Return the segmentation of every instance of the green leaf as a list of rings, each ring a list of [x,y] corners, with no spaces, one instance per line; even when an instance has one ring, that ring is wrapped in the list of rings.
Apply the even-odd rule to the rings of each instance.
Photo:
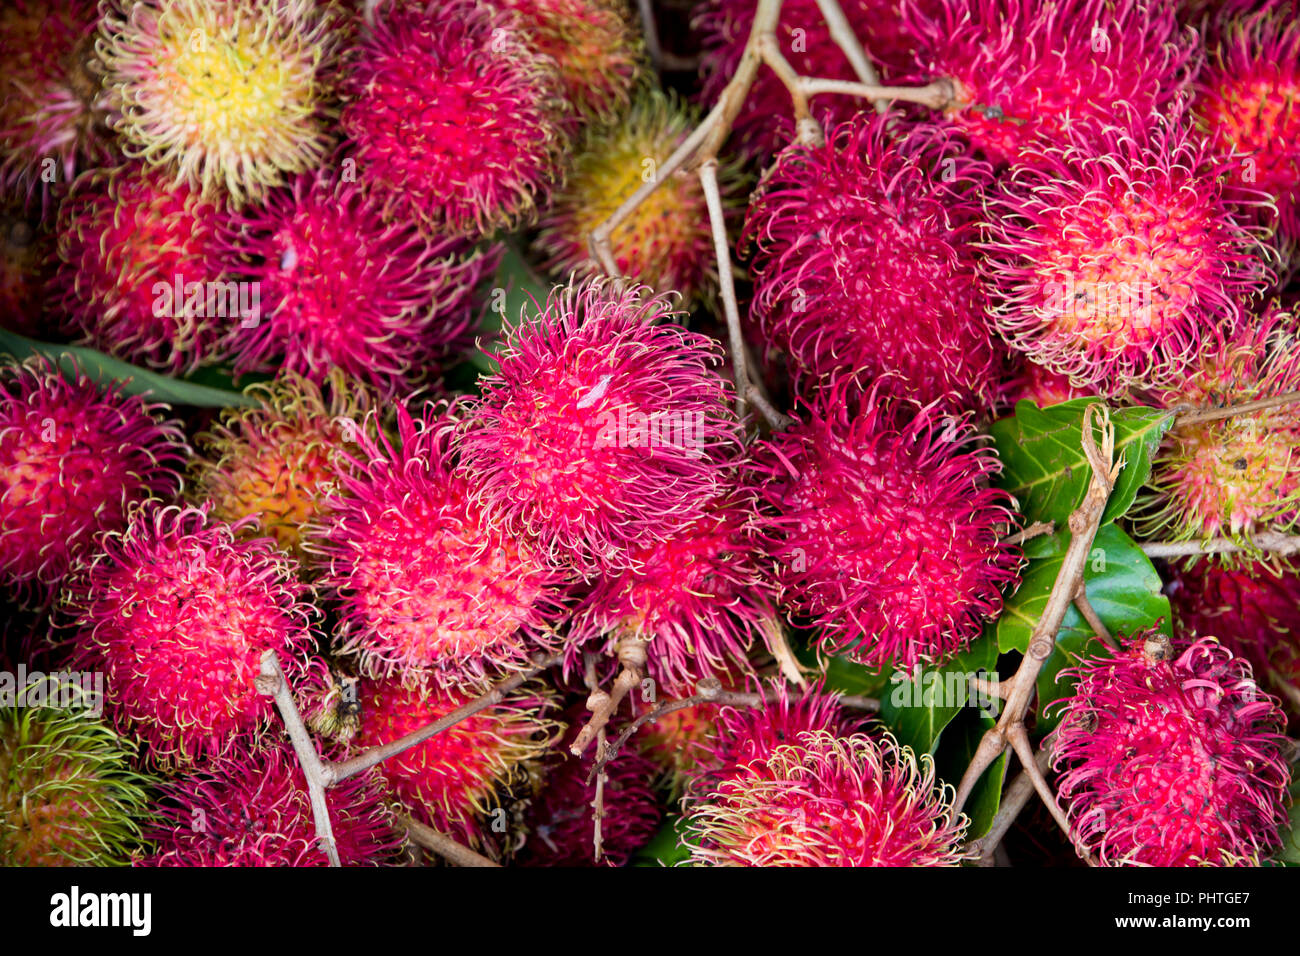
[[[493,282],[489,308],[479,325],[480,349],[474,349],[467,357],[467,363],[488,374],[496,372],[497,362],[487,352],[496,353],[503,344],[499,334],[506,318],[512,324],[516,324],[523,318],[527,319],[536,314],[537,306],[545,303],[552,286],[541,278],[524,259],[516,243],[511,241],[506,243],[506,249]]]
[[[1066,529],[1069,516],[1083,501],[1092,473],[1081,446],[1084,410],[1098,399],[1082,398],[1043,409],[1027,399],[1017,403],[1015,415],[995,422],[991,430],[1004,467],[999,484],[1017,499],[1026,521],[1054,521],[1058,530]],[[1105,525],[1127,512],[1150,473],[1152,457],[1173,420],[1171,412],[1145,407],[1128,407],[1110,411],[1116,437],[1116,461],[1122,455],[1125,463],[1102,517]]]
[[[936,755],[936,768],[941,779],[956,787],[974,756],[985,731],[996,726],[996,719],[971,709],[965,709],[945,732],[943,742]],[[971,821],[966,836],[967,841],[977,839],[987,834],[997,814],[1002,794],[1008,755],[1005,751],[978,779],[963,809]]]
[[[1279,828],[1283,846],[1274,858],[1274,862],[1283,866],[1291,867],[1300,866],[1300,778],[1290,786],[1291,804],[1288,821]]]
[[[685,829],[682,816],[675,814],[670,814],[661,828],[649,842],[634,854],[628,865],[635,867],[682,866],[690,866],[690,850],[685,840]]]
[[[852,696],[879,697],[888,686],[892,667],[869,668],[843,657],[830,655],[818,655],[816,648],[799,639],[796,634],[789,642],[797,660],[806,667],[820,669],[825,686],[829,690]]]
[[[44,355],[56,361],[65,374],[72,374],[76,368],[98,383],[118,382],[126,394],[147,395],[156,400],[178,405],[218,408],[237,406],[253,407],[257,404],[255,400],[242,393],[163,376],[84,347],[38,342],[0,328],[0,353],[8,353],[21,361],[33,355]]]
[[[979,673],[990,674],[995,670],[997,654],[996,642],[991,631],[987,631],[968,650],[958,655],[942,667],[930,669],[916,668],[910,676],[906,671],[896,670],[889,676],[890,686],[881,696],[881,717],[901,743],[909,745],[918,753],[933,753],[944,729],[969,702],[969,678]]]

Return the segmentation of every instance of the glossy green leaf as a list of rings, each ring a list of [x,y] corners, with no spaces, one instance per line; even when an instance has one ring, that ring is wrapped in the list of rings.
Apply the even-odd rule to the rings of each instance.
[[[889,686],[881,694],[881,717],[901,743],[909,745],[918,753],[933,753],[943,730],[963,708],[976,703],[970,699],[969,678],[979,674],[991,674],[995,670],[997,654],[996,640],[991,632],[985,632],[970,648],[939,668],[915,668],[911,674],[897,669],[890,675]]]
[[[650,841],[633,855],[629,865],[636,867],[683,866],[691,866],[689,848],[684,841],[685,829],[682,816],[673,813],[666,820],[662,827]]]

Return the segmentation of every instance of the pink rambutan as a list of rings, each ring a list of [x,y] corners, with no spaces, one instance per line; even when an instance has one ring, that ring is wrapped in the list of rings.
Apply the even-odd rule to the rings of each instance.
[[[123,393],[116,383],[102,389],[82,372],[66,375],[46,360],[37,358],[22,364],[0,364],[0,532],[0,579],[49,591],[58,585],[78,558],[89,553],[98,534],[122,529],[131,503],[153,496],[171,497],[180,490],[178,471],[186,449],[180,423],[162,418],[163,407]]]
[[[240,311],[247,303],[236,285],[218,281],[216,232],[221,211],[183,184],[171,183],[160,174],[132,163],[118,168],[93,170],[80,176],[61,205],[58,224],[59,262],[52,283],[53,308],[82,344],[168,372],[190,371],[219,357],[219,344],[231,326],[247,320]]]
[[[327,866],[327,856],[317,840],[314,814],[303,773],[293,749],[284,743],[268,750],[240,749],[215,760],[207,767],[164,783],[146,834],[157,846],[147,865],[223,867],[270,866],[286,867]],[[341,863],[345,866],[380,865],[388,861],[400,844],[377,771],[372,770],[328,788],[325,793],[331,827]]]
[[[209,519],[205,509],[167,507],[151,501],[133,510],[124,530],[100,538],[100,550],[70,582],[68,603],[76,618],[78,667],[105,673],[105,713],[117,728],[146,742],[154,762],[167,769],[191,765],[227,753],[243,737],[259,738],[276,715],[273,700],[255,687],[265,652],[276,651],[290,688],[297,692],[323,676],[323,665],[312,659],[314,608],[306,602],[292,562],[268,538],[240,541],[237,527]]]
[[[1095,394],[1092,390],[1072,385],[1068,377],[1031,361],[1024,361],[1009,389],[1013,402],[1028,400],[1035,402],[1040,409]]]
[[[554,626],[560,618],[565,582],[530,542],[513,537],[488,520],[474,496],[472,480],[456,466],[452,445],[453,432],[459,427],[458,413],[429,406],[418,420],[398,406],[398,444],[357,434],[358,454],[347,454],[337,490],[325,500],[329,515],[310,530],[310,549],[321,554],[327,566],[319,585],[336,595],[341,609],[340,651],[358,656],[363,673],[417,682],[431,676],[441,686],[480,690],[504,672],[527,669],[534,653],[556,647]]]
[[[917,39],[916,70],[909,83],[948,78],[957,85],[955,102],[944,111],[947,119],[967,134],[973,145],[996,164],[1014,162],[1035,149],[1061,140],[1068,133],[1092,135],[1113,118],[1118,105],[1141,119],[1167,108],[1185,90],[1197,63],[1197,34],[1178,23],[1175,4],[1162,0],[1062,0],[1048,4],[1035,0],[939,0],[935,3],[904,6],[907,28]]]
[[[1002,609],[1002,588],[1017,580],[1018,550],[1000,542],[1016,520],[1009,496],[987,484],[1001,468],[995,452],[986,445],[971,445],[975,433],[967,418],[939,417],[933,405],[915,412],[908,403],[886,400],[876,388],[862,397],[859,409],[851,412],[840,388],[807,412],[806,421],[772,437],[757,466],[768,479],[762,490],[770,511],[763,534],[788,610],[816,627],[822,648],[871,666],[888,663],[909,669],[918,662],[940,662],[966,647]]]
[[[701,864],[755,866],[955,866],[960,860],[965,817],[952,818],[952,788],[938,782],[930,755],[917,756],[888,735],[878,740],[861,733],[839,738],[823,730],[798,734],[796,739],[749,763],[744,772],[721,782],[714,791],[690,803],[684,814],[692,859]]]
[[[479,379],[482,396],[461,439],[462,460],[474,491],[492,519],[501,521],[507,533],[535,540],[553,562],[587,574],[633,568],[632,550],[665,540],[704,515],[720,489],[739,431],[729,409],[732,389],[714,370],[721,357],[717,342],[671,323],[674,314],[667,299],[626,283],[590,279],[553,290],[537,318],[508,330],[498,372]]]
[[[1221,180],[1225,166],[1186,122],[1153,117],[1129,130],[1109,125],[1085,141],[1068,135],[1063,143],[1027,151],[1030,158],[1007,174],[986,201],[982,273],[996,299],[991,318],[1009,342],[1032,361],[1067,376],[1073,384],[1111,396],[1131,387],[1157,387],[1179,378],[1189,362],[1220,329],[1231,329],[1243,319],[1243,303],[1272,279],[1257,232],[1233,216]]]
[[[1283,715],[1275,699],[1259,692],[1249,665],[1211,637],[1175,644],[1154,628],[1131,636],[1115,655],[1088,659],[1063,674],[1078,680],[1074,695],[1063,702],[1063,718],[1053,737],[1054,765],[1065,770],[1058,778],[1058,802],[1068,816],[1077,848],[1092,852],[1103,865],[1148,865],[1165,866],[1258,864],[1278,843],[1277,826],[1284,820],[1290,771],[1284,755]]]
[[[1262,562],[1229,569],[1204,560],[1174,569],[1166,588],[1179,632],[1189,637],[1214,636],[1235,655],[1250,661],[1254,673],[1282,696],[1289,711],[1300,717],[1300,572],[1290,565],[1279,568]]]
[[[230,275],[251,282],[259,291],[260,315],[231,325],[229,341],[237,374],[285,367],[321,383],[333,367],[391,394],[410,380],[436,375],[438,363],[472,342],[473,293],[496,270],[500,249],[476,249],[464,239],[425,237],[410,220],[386,218],[382,203],[373,194],[331,172],[297,176],[288,187],[269,193],[266,202],[245,210],[233,229],[222,230],[222,256]]]
[[[343,451],[354,441],[371,401],[365,390],[351,383],[337,370],[329,376],[327,392],[292,372],[285,372],[273,382],[252,385],[245,393],[259,402],[255,407],[228,410],[210,430],[195,437],[206,455],[190,461],[195,481],[191,496],[197,503],[210,502],[212,517],[234,524],[242,522],[244,537],[271,535],[282,548],[301,561],[305,556],[301,547],[303,525],[324,513],[324,496],[335,481]]]
[[[484,234],[531,219],[561,176],[569,113],[554,60],[533,50],[520,22],[506,11],[470,0],[418,3],[393,0],[378,5],[374,18],[346,59],[341,126],[351,143],[359,174],[376,195],[384,195],[393,214],[413,216],[432,234]]]
[[[674,97],[653,89],[639,96],[627,112],[611,124],[589,127],[571,162],[566,184],[544,213],[536,247],[546,255],[545,268],[563,280],[575,271],[584,276],[601,272],[587,245],[592,231],[614,213],[637,189],[658,175],[658,165],[664,162],[697,125],[697,115]],[[663,292],[677,291],[689,305],[702,293],[717,286],[716,260],[705,195],[698,177],[670,177],[611,234],[612,253],[621,273]],[[736,212],[743,201],[739,165],[733,162],[720,166],[718,173],[725,215]]]
[[[824,379],[844,373],[871,378],[894,371],[890,386],[927,403],[942,396],[961,407],[988,403],[997,381],[1000,351],[985,316],[985,292],[978,280],[972,247],[982,194],[993,181],[989,164],[970,158],[953,135],[933,127],[918,127],[896,137],[888,125],[899,117],[864,114],[832,131],[821,148],[792,147],[780,155],[750,206],[742,241],[753,245],[754,302],[752,311],[769,350],[787,353],[798,387],[811,392]]]
[[[546,694],[525,688],[511,693],[500,702],[461,721],[425,741],[384,761],[378,769],[415,818],[477,849],[491,843],[498,847],[504,841],[491,835],[507,833],[507,809],[520,794],[532,795],[543,756],[561,729],[548,716],[553,701]],[[470,698],[434,686],[408,687],[396,680],[362,681],[357,692],[363,718],[353,745],[362,749],[389,743],[422,728],[469,702]]]
[[[126,153],[165,170],[167,179],[184,183],[210,200],[228,195],[234,207],[256,200],[288,175],[317,167],[331,146],[326,123],[334,114],[330,84],[341,17],[334,3],[309,0],[161,0],[150,3],[102,0],[102,21],[96,47],[113,113],[109,123],[121,135]]]
[[[107,161],[112,152],[108,142],[98,78],[91,63],[97,19],[95,0],[12,0],[0,10],[0,61],[6,65],[0,84],[0,191],[6,198],[22,196],[27,206],[49,207],[57,188],[71,183],[81,169]]]
[[[1195,79],[1192,112],[1219,152],[1231,157],[1227,169],[1233,183],[1245,190],[1266,192],[1277,208],[1254,205],[1246,213],[1262,216],[1266,222],[1276,221],[1285,240],[1300,241],[1300,109],[1295,102],[1300,95],[1300,24],[1293,9],[1279,5],[1259,11],[1223,17],[1209,43],[1209,59]]]

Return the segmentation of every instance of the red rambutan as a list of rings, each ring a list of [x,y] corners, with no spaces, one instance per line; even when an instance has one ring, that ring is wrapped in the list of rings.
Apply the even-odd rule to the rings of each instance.
[[[103,389],[82,373],[66,376],[45,359],[34,359],[22,364],[0,364],[0,532],[0,579],[48,590],[58,586],[76,559],[89,553],[97,534],[121,530],[131,503],[153,496],[169,497],[180,490],[178,471],[185,452],[184,436],[178,423],[161,417],[163,407],[123,393],[115,383]]]
[[[1095,854],[1101,864],[1166,866],[1258,864],[1278,843],[1277,827],[1284,821],[1290,772],[1282,751],[1284,717],[1275,699],[1259,692],[1248,663],[1209,636],[1176,645],[1155,629],[1131,636],[1116,655],[1089,659],[1062,673],[1079,681],[1073,697],[1063,701],[1063,719],[1053,738],[1054,765],[1065,770],[1058,779],[1058,801],[1070,820],[1076,846]]]
[[[727,467],[720,462],[734,447],[739,432],[730,411],[731,387],[714,371],[721,354],[717,341],[670,323],[674,313],[666,299],[624,282],[591,280],[554,289],[537,319],[508,330],[498,372],[478,380],[483,394],[461,439],[462,458],[473,489],[492,518],[502,521],[507,533],[534,539],[554,563],[586,573],[620,571],[634,566],[630,551],[667,539],[704,514],[720,490]]]

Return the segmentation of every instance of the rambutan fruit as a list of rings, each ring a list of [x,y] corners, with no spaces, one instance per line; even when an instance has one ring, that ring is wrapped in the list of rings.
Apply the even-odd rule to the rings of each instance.
[[[97,19],[95,0],[12,0],[0,9],[0,61],[6,65],[0,84],[0,195],[22,198],[26,207],[48,208],[60,188],[72,182],[80,170],[109,160],[111,153],[97,74],[91,62]]]
[[[1018,551],[1000,542],[1015,522],[1011,498],[988,483],[1001,468],[995,453],[988,445],[973,445],[974,431],[967,418],[941,417],[933,406],[910,412],[911,404],[885,399],[876,388],[862,396],[853,412],[839,387],[806,413],[806,420],[771,438],[755,469],[767,478],[761,489],[770,512],[762,534],[788,610],[816,628],[822,648],[870,666],[888,663],[905,668],[942,661],[965,648],[1002,609],[1002,588],[1017,580]]]
[[[981,271],[996,301],[991,317],[1008,342],[1032,361],[1068,377],[1073,385],[1094,388],[1105,397],[1132,387],[1158,387],[1180,378],[1189,362],[1220,329],[1232,329],[1243,319],[1243,303],[1273,279],[1256,230],[1234,216],[1225,196],[1225,165],[1185,121],[1153,118],[1132,127],[1106,126],[1087,140],[1075,138],[1073,127],[1062,143],[1029,150],[1030,159],[1010,171],[987,197]]]
[[[746,0],[702,0],[697,5],[691,22],[703,48],[701,101],[713,105],[736,72],[752,30],[756,5]],[[775,32],[780,51],[801,76],[857,82],[860,78],[833,39],[815,0],[785,0]],[[772,70],[761,67],[732,128],[741,153],[765,158],[779,151],[794,135],[790,94]],[[890,77],[910,66],[915,39],[902,14],[905,3],[900,0],[846,0],[840,5],[849,24],[864,45],[870,59]],[[813,113],[825,126],[836,126],[870,104],[855,96],[819,95],[812,100]],[[913,0],[928,9],[939,0]]]
[[[88,554],[98,534],[122,529],[130,504],[152,496],[169,497],[180,491],[178,472],[187,447],[179,423],[161,418],[163,407],[123,393],[115,382],[102,389],[82,372],[66,375],[48,361],[37,357],[21,364],[0,364],[0,544],[0,579],[51,594],[77,559]]]
[[[1207,61],[1195,79],[1192,112],[1219,152],[1229,157],[1228,170],[1233,183],[1243,189],[1265,191],[1277,208],[1255,205],[1246,211],[1263,217],[1266,222],[1276,222],[1284,239],[1300,242],[1300,105],[1300,24],[1293,9],[1278,5],[1255,12],[1223,17],[1212,32]]]
[[[916,70],[905,82],[925,82],[948,77],[956,86],[955,102],[943,112],[947,120],[964,131],[975,147],[996,164],[1014,162],[1039,147],[1062,140],[1067,133],[1092,135],[1113,118],[1118,105],[1140,118],[1164,111],[1185,91],[1198,63],[1198,34],[1178,23],[1175,4],[1161,0],[1067,0],[1046,4],[1036,0],[939,0],[932,4],[904,5],[907,28],[917,39]]]
[[[496,270],[500,248],[477,249],[463,239],[425,237],[410,220],[386,218],[382,202],[374,195],[332,173],[300,174],[288,187],[271,192],[264,203],[244,210],[234,229],[222,229],[222,256],[231,276],[251,282],[259,291],[260,315],[230,326],[229,342],[237,374],[285,367],[321,383],[334,367],[391,395],[412,379],[435,376],[439,362],[472,343],[473,293]]]
[[[245,393],[259,401],[256,407],[228,410],[210,430],[195,437],[206,456],[193,458],[190,468],[195,479],[191,497],[196,503],[211,502],[210,513],[215,519],[241,525],[244,537],[272,536],[281,547],[300,561],[306,558],[301,547],[303,525],[323,513],[323,498],[335,480],[343,451],[355,440],[371,402],[369,394],[336,371],[328,377],[328,397],[315,384],[289,371],[272,382],[252,385]]]
[[[608,125],[590,126],[572,161],[567,181],[543,215],[537,246],[546,256],[545,268],[563,280],[575,271],[584,276],[601,272],[590,256],[588,242],[591,232],[646,182],[658,177],[658,165],[664,162],[697,125],[698,116],[674,97],[653,89],[639,96],[628,112]],[[705,196],[697,176],[673,176],[636,209],[611,235],[612,253],[621,272],[662,292],[677,291],[688,304],[717,283],[714,247]],[[736,213],[743,200],[739,166],[734,161],[718,168],[725,213]]]
[[[535,51],[556,60],[565,98],[583,116],[589,119],[609,118],[626,109],[633,89],[645,74],[645,55],[640,32],[629,16],[628,5],[620,0],[490,0],[495,4],[517,14],[525,38]]]
[[[674,314],[667,299],[635,285],[596,279],[556,288],[536,319],[507,330],[498,372],[478,379],[482,393],[460,442],[462,461],[474,491],[492,519],[501,521],[507,533],[535,540],[553,562],[587,574],[625,570],[634,566],[631,550],[665,540],[704,515],[719,492],[739,433],[729,407],[732,389],[714,370],[721,357],[717,341],[670,323]]]
[[[0,707],[0,866],[122,866],[131,864],[141,847],[140,819],[146,815],[149,781],[131,769],[134,747],[85,710],[55,709],[39,706]]]
[[[955,866],[960,860],[965,817],[952,818],[952,788],[937,781],[930,755],[918,756],[887,735],[878,740],[860,733],[840,738],[823,730],[803,734],[748,764],[745,772],[721,782],[713,792],[689,802],[684,817],[692,859],[699,864],[747,866]]]
[[[164,783],[147,834],[157,848],[147,863],[154,866],[270,866],[293,867],[328,865],[327,856],[317,840],[313,810],[303,773],[292,747],[286,744],[267,750],[236,750],[201,769]],[[373,769],[328,788],[325,793],[331,827],[340,861],[345,866],[380,865],[389,861],[400,844],[379,776]]]
[[[603,637],[612,656],[623,641],[644,641],[648,674],[666,694],[689,696],[699,680],[709,677],[735,678],[753,671],[746,656],[756,637],[764,637],[764,629],[775,628],[775,584],[765,572],[754,534],[757,517],[756,492],[735,482],[701,516],[666,539],[628,551],[632,569],[600,577],[576,609],[570,626],[569,665],[572,670],[580,649]]]
[[[340,652],[357,656],[362,673],[420,683],[430,676],[441,686],[480,691],[504,672],[527,669],[534,653],[556,647],[554,626],[560,618],[566,580],[529,541],[513,537],[488,519],[474,496],[472,480],[456,465],[451,440],[460,423],[457,410],[445,412],[430,405],[417,420],[399,405],[397,415],[399,444],[358,433],[358,453],[346,455],[336,491],[326,499],[327,516],[311,529],[309,548],[320,554],[327,568],[318,585],[335,595],[341,611]]]
[[[384,196],[393,215],[415,217],[429,233],[481,235],[531,220],[553,186],[563,179],[562,156],[567,140],[569,114],[554,60],[533,50],[523,25],[507,11],[471,0],[419,3],[392,0],[378,5],[374,18],[346,59],[340,126],[351,142],[350,155],[371,191]]]
[[[1282,696],[1283,703],[1293,715],[1300,717],[1300,572],[1292,566],[1277,567],[1262,562],[1229,569],[1205,560],[1175,568],[1166,586],[1179,633],[1189,637],[1214,636],[1236,656],[1248,660],[1258,678]]]
[[[384,761],[378,768],[394,793],[403,801],[412,816],[472,847],[501,849],[507,829],[507,810],[518,796],[532,796],[543,757],[561,728],[548,715],[552,705],[549,695],[525,688],[508,694],[501,702],[478,712],[425,741]],[[432,723],[473,699],[435,686],[409,687],[396,680],[363,680],[357,689],[363,717],[353,746],[364,749],[392,742]]]
[[[1035,402],[1040,409],[1095,394],[1092,390],[1073,385],[1068,377],[1031,361],[1024,361],[1009,389],[1012,395],[1012,404],[1021,400],[1029,400]]]
[[[273,700],[255,687],[264,653],[276,651],[290,688],[297,692],[322,675],[323,665],[309,657],[315,645],[310,627],[316,610],[306,602],[292,562],[269,538],[240,541],[237,527],[210,520],[205,510],[162,506],[153,501],[133,510],[124,530],[101,537],[99,553],[69,582],[68,604],[79,630],[76,658],[79,668],[105,673],[105,713],[115,727],[147,743],[152,761],[169,771],[225,754],[242,738],[259,739],[275,717]]]
[[[1140,496],[1134,518],[1139,534],[1177,540],[1207,540],[1224,535],[1244,546],[1248,555],[1260,555],[1250,538],[1259,530],[1287,531],[1300,522],[1300,425],[1293,408],[1281,406],[1218,420],[1173,426],[1155,458],[1148,491]],[[1230,337],[1206,349],[1181,380],[1151,394],[1151,404],[1171,409],[1180,406],[1206,408],[1264,399],[1300,388],[1300,346],[1295,318],[1274,306]],[[1241,553],[1215,554],[1216,561],[1233,562]]]
[[[982,193],[993,183],[990,165],[970,157],[954,135],[933,127],[917,127],[897,137],[889,130],[897,115],[880,116],[866,113],[832,131],[821,148],[790,147],[777,158],[749,209],[742,241],[753,246],[754,301],[752,311],[769,351],[787,353],[797,387],[808,393],[830,377],[846,374],[871,378],[892,372],[891,386],[926,403],[942,397],[958,406],[988,405],[997,382],[1000,352],[985,315],[985,292],[977,278],[973,248]]]
[[[17,208],[0,205],[0,327],[39,339],[45,339],[46,311],[45,293],[56,256],[53,236],[40,221],[29,218]]]
[[[109,122],[122,138],[124,152],[164,171],[167,179],[184,183],[210,200],[227,196],[235,207],[260,199],[267,189],[279,185],[287,175],[316,168],[331,147],[327,121],[333,117],[331,81],[340,16],[334,3],[303,0],[160,0],[150,3],[104,0],[97,50],[113,112]]]
[[[664,788],[672,800],[680,797],[688,783],[698,771],[707,756],[709,743],[716,734],[719,705],[711,703],[703,703],[669,712],[647,723],[629,742],[656,767],[656,783]]]
[[[61,205],[57,229],[60,260],[51,284],[52,308],[81,343],[123,359],[173,373],[186,372],[219,358],[220,343],[231,326],[243,321],[238,287],[218,281],[216,232],[221,211],[184,184],[174,184],[155,171],[131,164],[116,168],[92,170],[80,176]]]
[[[1116,654],[1087,659],[1062,674],[1078,681],[1074,695],[1063,702],[1063,718],[1052,739],[1054,765],[1059,769],[1058,802],[1070,820],[1076,847],[1093,853],[1102,865],[1257,865],[1278,843],[1277,828],[1285,818],[1290,771],[1284,755],[1284,716],[1275,699],[1259,691],[1248,664],[1210,636],[1176,644],[1154,629],[1130,636]]]

